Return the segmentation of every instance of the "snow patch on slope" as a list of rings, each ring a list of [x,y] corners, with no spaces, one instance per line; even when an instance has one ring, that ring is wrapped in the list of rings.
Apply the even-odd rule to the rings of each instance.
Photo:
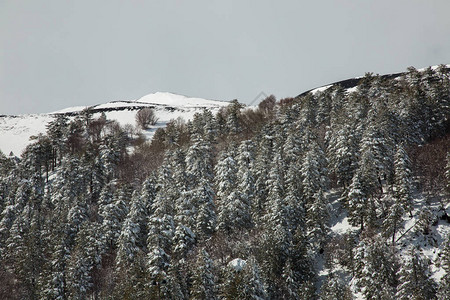
[[[210,100],[199,98],[193,98],[166,92],[158,92],[153,94],[149,94],[137,100],[136,102],[141,103],[168,105],[180,107],[215,107],[220,106],[221,101],[214,100]]]
[[[50,115],[42,114],[31,115],[11,116],[0,117],[0,150],[7,155],[12,151],[14,155],[19,156],[25,148],[30,142],[30,137],[35,136],[46,131],[46,124],[54,118]]]

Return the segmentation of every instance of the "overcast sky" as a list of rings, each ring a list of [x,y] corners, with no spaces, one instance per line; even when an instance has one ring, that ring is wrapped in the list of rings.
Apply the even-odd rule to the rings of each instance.
[[[306,1],[144,1],[134,0],[122,1],[0,0],[0,114],[45,113],[72,106],[99,104],[113,100],[133,100],[152,92],[163,91],[204,98],[223,100],[237,99],[248,104],[261,92],[275,95],[278,99],[297,95],[306,90],[340,80],[370,72],[381,74],[406,70],[408,66],[422,67],[450,62],[450,0]]]

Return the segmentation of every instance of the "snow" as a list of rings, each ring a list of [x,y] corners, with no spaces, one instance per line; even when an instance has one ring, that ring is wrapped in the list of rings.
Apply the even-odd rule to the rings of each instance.
[[[343,218],[343,219],[334,224],[335,225],[331,227],[331,230],[336,234],[344,234],[348,232],[349,231],[353,231],[358,229],[358,228],[353,226],[348,223],[348,218]]]
[[[154,104],[171,105],[179,107],[213,107],[222,106],[225,102],[214,100],[210,100],[198,98],[192,98],[181,95],[174,94],[166,92],[156,92],[158,93],[150,94],[144,96],[136,101],[137,102]]]
[[[115,102],[111,102],[104,104],[98,105],[91,108],[98,110],[97,109],[121,108],[127,108],[131,107],[140,106],[145,107],[146,105],[139,103],[133,102],[117,101],[113,101]]]
[[[358,86],[354,86],[356,87],[349,88],[346,90],[347,94],[350,94],[356,92],[358,90]]]
[[[89,107],[87,106],[77,106],[75,107],[71,107],[60,110],[53,112],[49,113],[52,114],[60,114],[69,113],[78,112],[83,110]]]
[[[424,67],[424,68],[417,69],[417,71],[421,72],[425,71],[428,67]],[[438,65],[434,65],[436,66],[431,66],[432,71],[433,70],[435,70],[440,66]],[[448,64],[444,66],[448,67],[446,68],[450,68],[450,64]]]
[[[10,116],[0,117],[0,150],[7,155],[12,151],[18,157],[30,142],[30,137],[35,136],[46,131],[46,124],[54,118],[50,115],[41,114],[43,115],[35,114],[37,115],[32,115]]]
[[[235,258],[237,259],[234,259],[228,263],[228,267],[232,268],[233,269],[237,272],[243,271],[242,270],[246,265],[246,261],[240,258]]]
[[[318,92],[322,92],[329,88],[333,86],[334,85],[328,85],[324,86],[311,90],[311,94],[313,94],[313,95],[317,93]]]

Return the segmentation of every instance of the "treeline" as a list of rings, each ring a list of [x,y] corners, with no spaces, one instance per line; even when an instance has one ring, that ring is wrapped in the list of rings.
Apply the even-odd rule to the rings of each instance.
[[[173,120],[163,129],[159,129],[150,144],[137,134],[102,116],[96,117],[88,110],[71,120],[61,114],[48,124],[47,133],[36,137],[19,158],[2,155],[0,159],[0,298],[5,299],[81,299],[85,298],[146,299],[352,299],[356,289],[367,299],[450,299],[450,239],[445,240],[439,263],[446,273],[438,283],[432,278],[429,263],[419,249],[412,247],[406,258],[401,260],[397,243],[408,216],[420,215],[416,230],[418,235],[428,236],[437,217],[425,207],[418,212],[413,209],[413,192],[426,192],[440,202],[443,213],[448,203],[450,181],[449,145],[450,83],[446,66],[419,72],[411,67],[403,77],[392,79],[367,74],[351,92],[337,86],[298,98],[283,99],[278,102],[272,95],[254,109],[246,109],[235,100],[215,115],[208,111],[196,114],[191,121]],[[336,204],[347,211],[350,224],[358,228],[343,235],[335,235],[330,228],[330,218]],[[434,153],[429,172],[423,169],[428,152]],[[319,274],[320,262],[324,262],[327,275]]]

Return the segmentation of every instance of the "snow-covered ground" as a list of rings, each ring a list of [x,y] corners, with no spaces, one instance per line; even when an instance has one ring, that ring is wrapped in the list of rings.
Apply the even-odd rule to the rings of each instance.
[[[37,115],[28,115],[12,116],[0,117],[0,149],[4,154],[9,155],[12,150],[14,155],[19,156],[27,145],[30,143],[30,137],[37,135],[40,133],[45,133],[46,129],[46,124],[54,118],[49,114],[41,114]]]
[[[186,121],[192,118],[196,112],[200,112],[204,109],[208,109],[215,113],[222,107],[227,106],[229,102],[187,97],[170,93],[159,93],[150,94],[134,101],[115,101],[90,107],[89,108],[95,111],[94,117],[100,116],[102,110],[105,113],[108,119],[115,120],[122,125],[130,124],[135,126],[135,117],[136,113],[140,107],[153,107],[159,122],[147,130],[143,134],[150,140],[157,128],[165,127],[168,122],[173,119],[182,118]],[[73,114],[81,111],[88,107],[82,106],[77,107],[72,107],[46,114],[23,115],[13,116],[0,116],[0,150],[7,155],[12,151],[16,156],[20,156],[22,152],[29,143],[31,137],[46,132],[46,124],[54,119],[55,114]]]

